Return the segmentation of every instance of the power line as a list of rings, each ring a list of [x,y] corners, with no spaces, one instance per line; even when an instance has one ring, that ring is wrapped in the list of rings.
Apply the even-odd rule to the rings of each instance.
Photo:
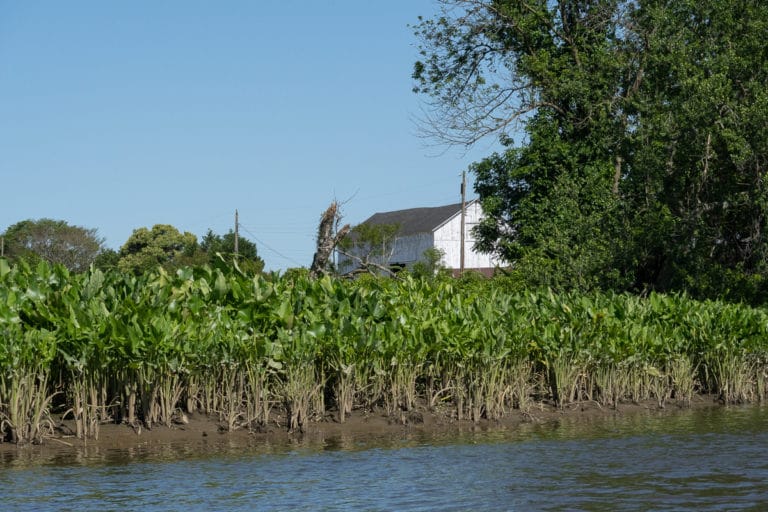
[[[253,237],[254,240],[264,247],[270,251],[286,260],[287,260],[295,264],[295,265],[302,266],[302,264],[292,258],[285,255],[274,249],[254,235],[247,227],[240,223],[239,226],[246,232]]]

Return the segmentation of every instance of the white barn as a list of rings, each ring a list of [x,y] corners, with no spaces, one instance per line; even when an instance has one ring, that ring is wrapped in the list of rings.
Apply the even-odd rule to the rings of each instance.
[[[366,220],[363,224],[376,225],[395,225],[399,226],[387,261],[375,261],[382,266],[397,265],[408,267],[423,259],[423,254],[427,249],[436,248],[443,252],[442,267],[453,270],[455,276],[461,267],[461,203],[446,206],[408,209],[375,214]],[[491,275],[496,267],[505,264],[500,260],[492,255],[480,253],[474,250],[475,241],[472,230],[482,219],[483,213],[479,202],[475,200],[465,203],[464,270],[472,270]],[[360,264],[353,259],[338,252],[337,257],[339,273],[353,272]],[[361,256],[360,250],[352,249],[348,252],[355,256]]]

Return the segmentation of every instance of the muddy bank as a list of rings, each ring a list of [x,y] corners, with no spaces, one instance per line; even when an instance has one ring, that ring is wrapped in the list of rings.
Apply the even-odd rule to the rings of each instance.
[[[476,431],[512,431],[534,425],[545,425],[563,420],[587,423],[609,417],[642,414],[672,414],[693,408],[726,407],[713,395],[697,395],[690,404],[668,402],[663,409],[654,401],[639,403],[622,403],[616,408],[603,406],[591,401],[575,403],[559,408],[547,403],[538,403],[524,412],[517,410],[499,420],[484,420],[477,422],[455,419],[454,409],[430,409],[422,407],[392,417],[382,410],[365,411],[356,410],[341,423],[332,415],[308,423],[302,431],[288,432],[285,417],[277,413],[269,424],[250,429],[242,428],[230,432],[216,417],[199,414],[188,414],[170,427],[158,425],[150,429],[144,427],[109,423],[101,424],[98,439],[78,439],[75,435],[73,422],[58,420],[52,433],[38,445],[16,445],[9,443],[0,443],[0,460],[22,450],[30,456],[74,452],[82,449],[99,450],[127,450],[168,446],[184,446],[193,452],[196,446],[211,446],[223,443],[231,447],[263,444],[272,446],[305,445],[331,442],[363,443],[370,439],[447,436]]]

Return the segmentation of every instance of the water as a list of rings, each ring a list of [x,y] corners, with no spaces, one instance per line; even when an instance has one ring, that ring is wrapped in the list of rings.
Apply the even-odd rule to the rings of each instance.
[[[317,443],[231,445],[226,440],[205,446],[169,445],[143,450],[94,450],[43,457],[21,451],[0,461],[0,506],[4,511],[19,510],[373,510],[424,511],[495,510],[768,510],[768,407],[706,409],[668,414],[645,414],[588,420],[566,417],[555,423],[525,425],[513,432],[487,432],[413,437],[405,435],[374,438],[336,438]]]

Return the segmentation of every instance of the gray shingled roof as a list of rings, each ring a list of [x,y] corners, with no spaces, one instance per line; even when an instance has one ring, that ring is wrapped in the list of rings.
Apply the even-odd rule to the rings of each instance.
[[[461,209],[461,203],[437,207],[414,208],[389,212],[375,213],[363,223],[372,225],[393,224],[397,224],[401,227],[397,235],[406,236],[421,233],[430,233],[453,216],[459,213]]]

